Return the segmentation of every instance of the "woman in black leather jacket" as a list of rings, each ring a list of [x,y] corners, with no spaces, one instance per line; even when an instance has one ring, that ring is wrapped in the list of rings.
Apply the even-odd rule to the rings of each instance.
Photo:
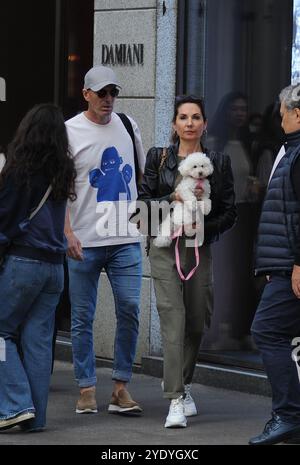
[[[178,194],[174,192],[178,179],[178,163],[193,152],[205,152],[213,163],[214,171],[210,178],[212,207],[210,214],[205,218],[204,231],[204,244],[199,248],[200,264],[190,281],[181,281],[176,269],[174,243],[170,247],[156,248],[151,237],[149,255],[151,266],[151,275],[154,281],[158,312],[159,312],[164,354],[164,380],[163,384],[164,396],[172,401],[164,427],[186,427],[186,417],[198,414],[190,392],[192,378],[203,333],[205,326],[209,326],[213,307],[211,243],[218,239],[220,235],[234,225],[236,217],[235,200],[231,167],[229,157],[219,152],[213,152],[204,148],[201,141],[207,125],[203,101],[193,96],[176,97],[173,121],[174,145],[170,145],[164,155],[162,148],[153,147],[148,152],[143,180],[139,190],[139,199],[147,204],[149,213],[151,202],[181,200]],[[181,236],[179,243],[181,266],[184,272],[195,265],[194,248],[186,246],[185,237]],[[197,190],[196,196],[201,197],[201,190]]]

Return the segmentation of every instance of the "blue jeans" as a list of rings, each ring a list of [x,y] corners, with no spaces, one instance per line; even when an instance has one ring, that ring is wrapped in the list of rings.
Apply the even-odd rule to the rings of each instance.
[[[23,412],[35,412],[35,418],[30,421],[27,426],[33,429],[44,427],[46,422],[46,412],[51,372],[52,358],[52,341],[56,306],[63,288],[63,266],[15,256],[8,256],[3,266],[0,270],[0,338],[4,339],[6,348],[6,361],[0,361],[0,419],[7,419],[15,416]],[[21,357],[19,352],[21,348]]]
[[[251,330],[256,344],[261,352],[264,364],[272,389],[272,407],[273,411],[287,421],[299,424],[300,420],[300,385],[296,363],[292,358],[292,351],[295,347],[291,344],[293,339],[300,336],[300,300],[294,295],[291,284],[291,277],[278,276],[272,275],[270,280],[266,285],[253,322]]]
[[[97,381],[95,367],[95,357],[93,345],[93,325],[95,314],[98,283],[101,271],[104,267],[110,282],[114,296],[116,317],[117,322],[114,346],[114,352],[113,379],[126,382],[130,380],[132,373],[132,367],[135,357],[139,323],[139,309],[142,274],[142,265],[141,248],[139,243],[88,248],[83,249],[84,261],[77,261],[73,259],[68,259],[70,297],[72,309],[72,337],[73,359],[76,379],[80,388],[94,386]]]

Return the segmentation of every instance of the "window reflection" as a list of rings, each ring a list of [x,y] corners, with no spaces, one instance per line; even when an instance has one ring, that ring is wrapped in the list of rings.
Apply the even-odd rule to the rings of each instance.
[[[293,43],[292,64],[292,84],[296,84],[300,79],[300,0],[294,0],[294,14],[293,37]]]
[[[240,92],[234,92],[225,96],[221,102],[212,124],[211,135],[206,144],[217,150],[221,150],[230,156],[234,178],[238,216],[236,225],[214,248],[215,271],[217,292],[215,309],[217,318],[214,338],[211,347],[218,350],[237,351],[256,351],[250,332],[251,324],[266,281],[264,277],[254,277],[256,235],[262,204],[272,167],[277,154],[283,143],[283,135],[278,104],[272,104],[267,107],[262,116],[258,113],[250,118],[247,111],[248,98]],[[253,129],[253,122],[257,123]]]
[[[216,349],[239,350],[250,350],[254,348],[250,336],[250,328],[260,293],[255,288],[255,283],[253,275],[253,255],[255,236],[259,213],[259,206],[261,199],[261,187],[255,171],[255,164],[252,155],[252,147],[257,134],[250,131],[248,108],[248,97],[244,93],[236,91],[226,94],[222,99],[212,120],[209,132],[210,136],[207,141],[207,145],[213,149],[228,154],[231,160],[235,188],[237,207],[237,222],[234,228],[226,234],[220,242],[214,246],[214,256],[215,266],[218,270],[216,277],[216,306],[222,305],[218,323],[218,337],[212,346]]]
[[[204,94],[208,116],[208,136],[206,142],[208,148],[225,152],[230,156],[234,178],[237,202],[238,218],[236,226],[213,246],[215,300],[212,327],[207,331],[201,350],[217,351],[223,356],[232,352],[243,361],[249,356],[244,352],[257,353],[250,334],[252,320],[265,284],[265,278],[255,278],[254,273],[254,264],[257,228],[262,204],[274,160],[283,142],[280,118],[276,102],[281,89],[290,83],[293,31],[293,0],[208,0],[203,9],[203,1],[190,0],[186,6],[185,28],[182,36],[188,52],[182,67],[184,72],[179,81],[180,93]],[[197,34],[201,37],[205,28],[205,48],[201,43],[197,49],[195,40],[191,45],[192,53],[187,39]]]
[[[213,149],[228,154],[231,160],[235,188],[238,218],[235,227],[224,236],[219,243],[214,244],[215,288],[215,334],[212,330],[210,348],[231,351],[252,351],[256,350],[250,334],[250,327],[262,292],[266,281],[264,277],[254,277],[256,234],[263,200],[274,161],[284,141],[278,102],[268,105],[262,115],[257,112],[249,116],[248,107],[249,98],[244,93],[238,91],[228,93],[221,99],[210,126],[207,146]]]
[[[254,195],[252,178],[253,172],[253,167],[251,159],[251,135],[248,124],[248,99],[242,92],[233,92],[224,96],[219,105],[215,115],[209,128],[209,132],[210,136],[207,141],[207,145],[211,148],[215,150],[227,153],[231,159],[231,163],[234,176],[236,199],[237,203],[242,203],[248,201]]]
[[[262,117],[262,124],[261,128],[253,142],[252,149],[253,159],[255,168],[255,172],[260,184],[263,196],[265,192],[276,156],[284,142],[284,134],[281,126],[280,107],[278,101],[267,106]]]

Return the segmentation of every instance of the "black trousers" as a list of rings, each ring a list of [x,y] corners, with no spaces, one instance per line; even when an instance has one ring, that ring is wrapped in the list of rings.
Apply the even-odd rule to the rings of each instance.
[[[254,319],[251,330],[256,344],[261,352],[267,375],[271,384],[272,392],[272,403],[273,411],[287,421],[298,423],[300,424],[300,382],[299,377],[300,369],[297,363],[292,357],[293,351],[297,350],[297,341],[294,339],[300,337],[300,300],[297,299],[293,292],[291,284],[291,277],[287,276],[272,275],[270,282],[266,284],[265,288]],[[300,349],[297,354],[300,356]]]

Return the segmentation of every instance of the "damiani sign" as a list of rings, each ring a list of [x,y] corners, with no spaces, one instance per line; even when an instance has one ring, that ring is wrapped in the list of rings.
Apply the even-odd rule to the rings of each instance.
[[[144,44],[124,44],[108,45],[102,44],[102,65],[120,65],[126,66],[144,65]]]
[[[0,101],[6,101],[6,84],[5,79],[0,77]]]

